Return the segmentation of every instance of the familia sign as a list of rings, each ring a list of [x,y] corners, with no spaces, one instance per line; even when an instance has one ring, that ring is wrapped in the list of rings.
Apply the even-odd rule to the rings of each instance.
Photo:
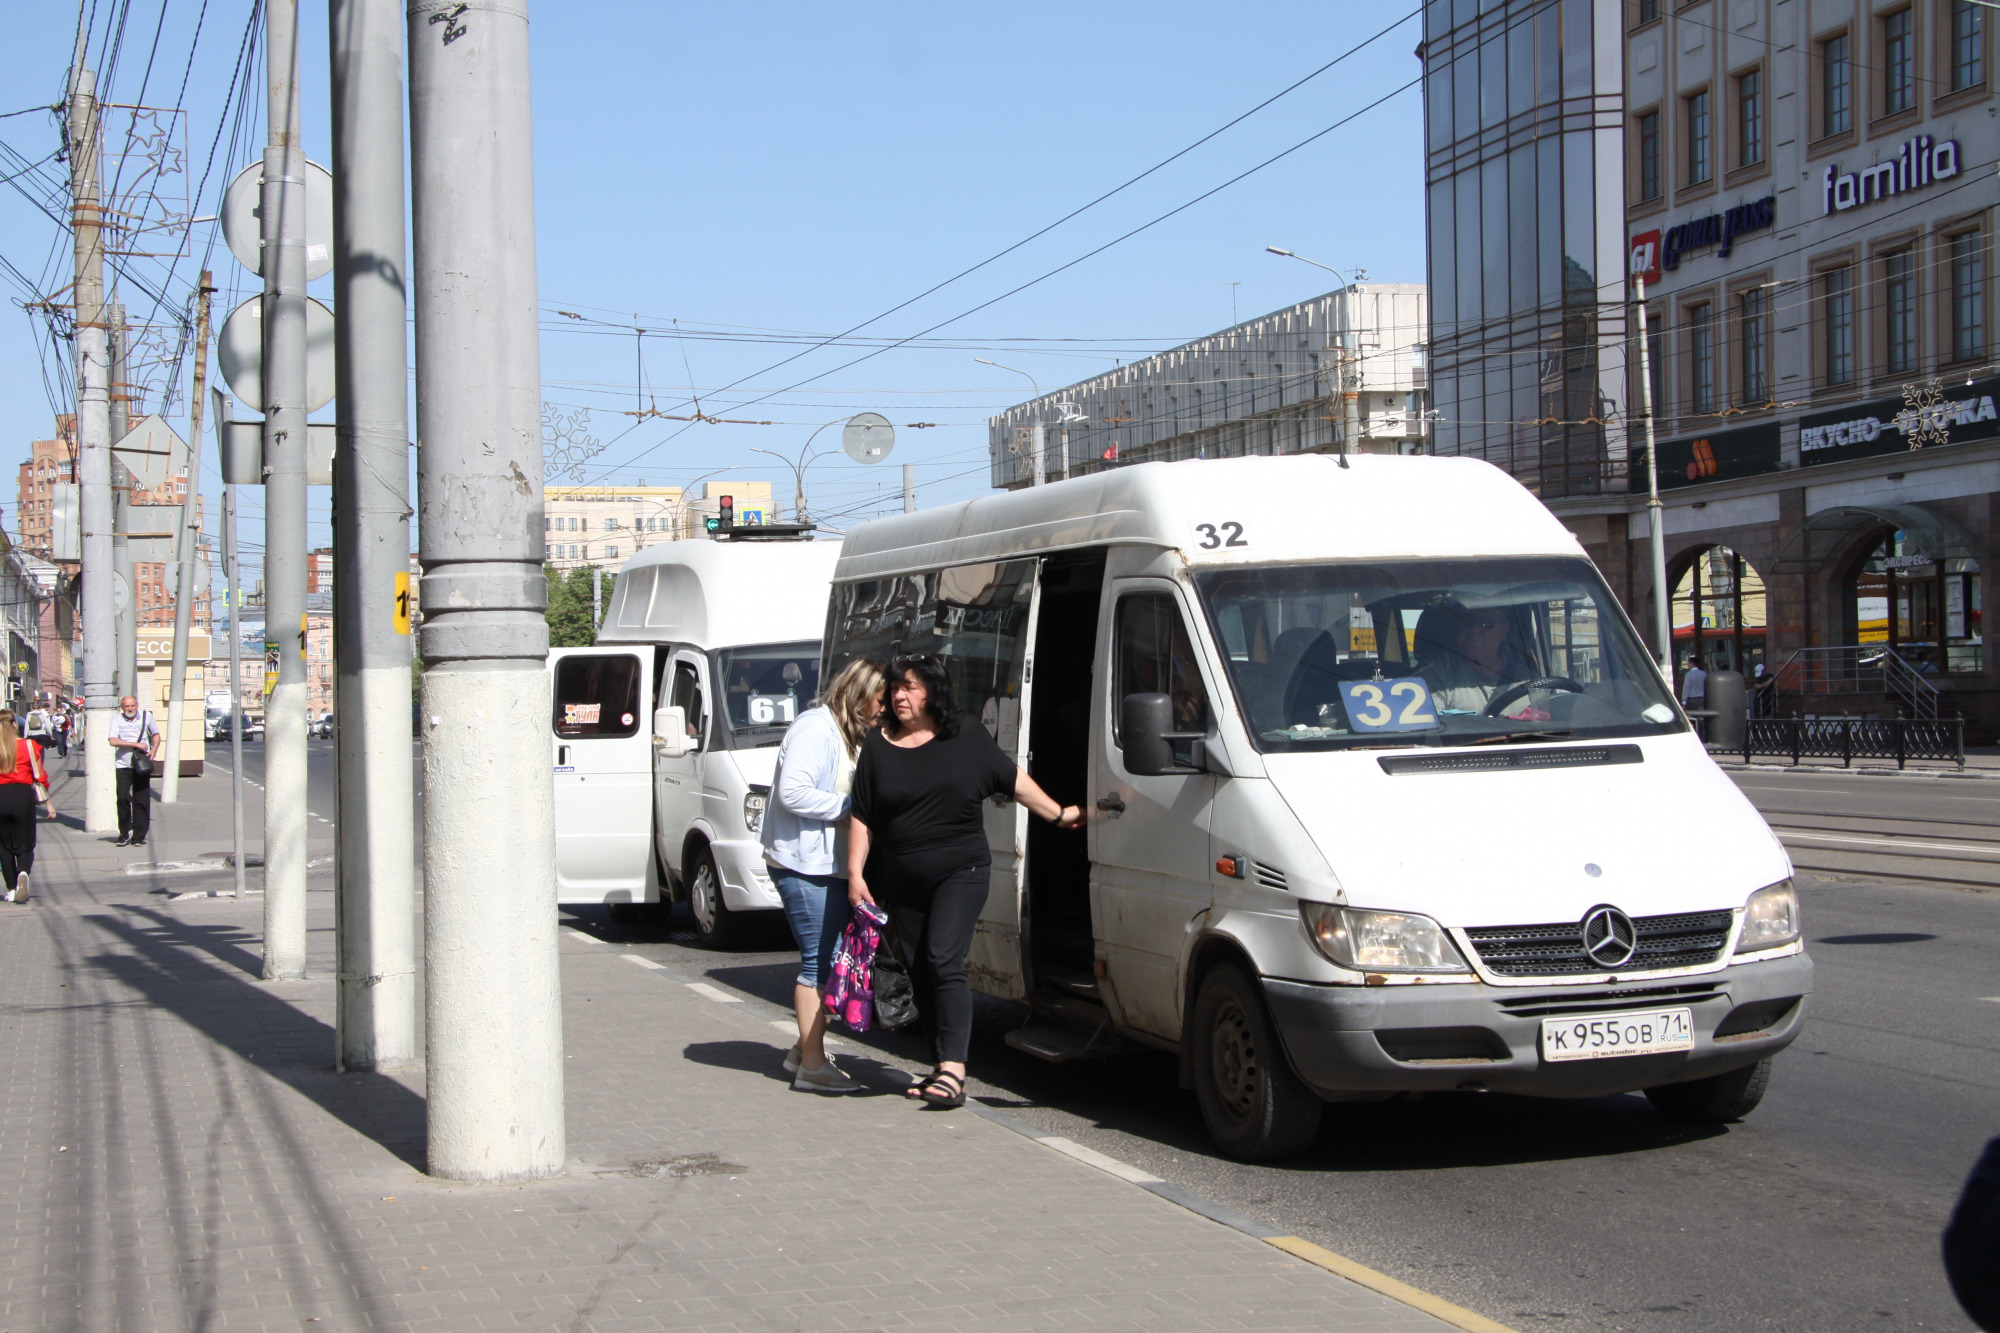
[[[1717,257],[1728,257],[1737,237],[1771,227],[1775,219],[1775,195],[1752,201],[1661,231],[1656,229],[1633,236],[1629,267],[1633,275],[1657,283],[1662,270],[1676,271],[1685,255],[1714,245]]]
[[[1896,155],[1855,172],[1841,173],[1837,163],[1827,165],[1822,174],[1823,214],[1827,216],[1959,175],[1961,168],[1960,148],[1955,140],[1936,144],[1930,136],[1920,135],[1902,143]]]
[[[1957,389],[1945,388],[1933,402],[1911,405],[1904,397],[1856,404],[1828,412],[1800,417],[1800,464],[1806,466],[1905,451],[1918,446],[1917,435],[1927,436],[1935,443],[1949,444],[2000,437],[2000,417],[1996,417],[1995,396],[2000,393],[2000,380],[1990,380]]]

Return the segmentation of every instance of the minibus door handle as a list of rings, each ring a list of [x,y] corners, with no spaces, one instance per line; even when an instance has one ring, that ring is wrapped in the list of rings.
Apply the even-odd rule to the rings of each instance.
[[[1127,805],[1113,792],[1097,801],[1096,808],[1101,811],[1114,814],[1124,813]]]
[[[558,766],[569,766],[570,762],[570,746],[559,746],[557,750],[557,762]]]

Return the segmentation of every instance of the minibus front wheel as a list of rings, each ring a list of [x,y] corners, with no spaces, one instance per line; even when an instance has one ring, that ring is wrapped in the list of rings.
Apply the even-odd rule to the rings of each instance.
[[[731,910],[724,899],[722,881],[712,853],[704,843],[693,853],[688,880],[687,895],[699,943],[706,948],[718,950],[728,949],[737,941],[741,926],[740,916]]]
[[[1197,997],[1192,1028],[1192,1072],[1199,1103],[1211,1138],[1225,1153],[1242,1161],[1258,1161],[1294,1155],[1310,1146],[1318,1129],[1324,1102],[1293,1074],[1256,984],[1234,963],[1221,963],[1204,976]]]
[[[1701,1123],[1726,1123],[1748,1115],[1761,1101],[1768,1087],[1773,1060],[1768,1057],[1755,1063],[1726,1073],[1692,1081],[1647,1088],[1644,1093],[1657,1111],[1672,1119]]]

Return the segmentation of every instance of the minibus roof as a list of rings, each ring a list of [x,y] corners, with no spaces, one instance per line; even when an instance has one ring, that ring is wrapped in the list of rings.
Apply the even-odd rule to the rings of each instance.
[[[830,579],[841,545],[832,541],[719,540],[696,538],[651,546],[630,557],[619,574],[598,637],[599,642],[666,642],[712,648],[818,640],[824,635]]]
[[[862,523],[847,535],[834,577],[841,582],[1098,545],[1139,544],[1180,550],[1189,566],[1340,560],[1582,554],[1578,541],[1532,494],[1496,466],[1471,458],[1352,456],[1344,469],[1334,455],[1313,455],[1147,463]]]

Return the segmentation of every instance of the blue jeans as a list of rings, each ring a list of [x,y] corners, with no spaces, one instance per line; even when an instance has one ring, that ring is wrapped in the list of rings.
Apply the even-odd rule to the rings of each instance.
[[[830,979],[832,956],[840,936],[849,921],[848,882],[845,877],[807,875],[776,865],[770,867],[783,905],[783,909],[801,953],[801,971],[796,979],[798,985],[819,988]]]

